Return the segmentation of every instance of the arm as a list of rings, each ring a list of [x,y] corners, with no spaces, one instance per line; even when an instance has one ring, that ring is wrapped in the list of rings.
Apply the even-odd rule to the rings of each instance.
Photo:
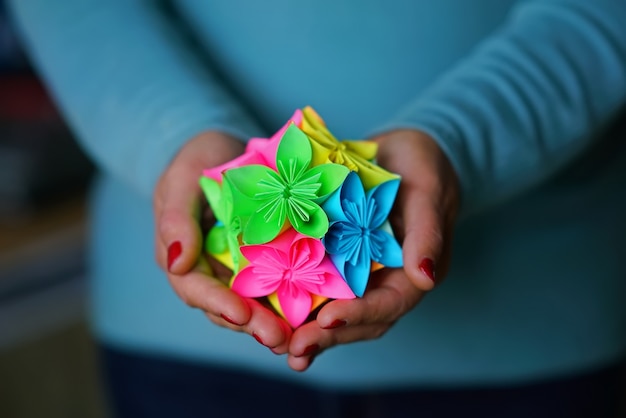
[[[580,0],[535,0],[521,3],[501,31],[481,45],[477,50],[412,103],[380,132],[400,128],[417,129],[434,138],[450,159],[459,177],[463,195],[463,214],[474,212],[521,192],[547,178],[585,150],[601,133],[602,129],[618,114],[626,101],[626,3],[620,0],[602,0],[591,2]]]
[[[202,255],[202,237],[200,223],[202,205],[197,181],[203,169],[224,163],[244,152],[242,140],[259,135],[262,131],[230,94],[165,16],[155,0],[102,0],[98,1],[66,0],[59,2],[44,0],[13,0],[10,5],[31,55],[83,145],[102,169],[122,180],[147,196],[153,195],[156,236],[156,258],[177,294],[190,306],[201,308],[207,317],[219,325],[250,333],[278,352],[285,352],[290,331],[286,325],[258,303],[240,298],[214,276],[219,275]]]
[[[520,192],[545,179],[587,148],[623,107],[626,96],[626,34],[623,24],[626,20],[626,3],[620,0],[602,0],[591,3],[584,0],[540,0],[521,3],[506,26],[416,100],[393,121],[378,131],[379,163],[403,176],[394,219],[395,230],[403,239],[404,271],[383,269],[372,278],[372,284],[362,299],[330,302],[321,309],[316,320],[294,331],[289,348],[289,363],[295,370],[306,370],[317,354],[336,345],[380,337],[399,319],[418,304],[424,293],[440,282],[447,268],[458,199],[457,179],[462,189],[464,214],[472,213]]]
[[[120,0],[92,1],[69,0],[61,2],[50,2],[46,0],[12,0],[10,8],[32,57],[77,135],[87,151],[102,168],[149,196],[159,176],[184,142],[204,131],[220,131],[242,140],[257,135],[262,132],[253,120],[222,85],[217,77],[203,63],[158,6],[160,2],[143,0],[133,1]]]

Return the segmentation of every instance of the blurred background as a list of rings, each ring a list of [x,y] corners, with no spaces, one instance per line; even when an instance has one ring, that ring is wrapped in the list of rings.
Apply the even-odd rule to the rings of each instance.
[[[0,0],[0,418],[59,417],[100,417],[106,415],[98,379],[97,352],[86,325],[87,291],[85,272],[85,244],[88,231],[85,223],[86,193],[94,168],[78,147],[22,52],[7,15],[3,0]]]
[[[63,122],[46,91],[29,65],[7,16],[3,0],[0,0],[0,418],[66,418],[107,417],[106,405],[99,380],[97,348],[89,333],[87,322],[88,299],[85,266],[85,244],[89,233],[86,223],[87,190],[93,174],[93,166],[75,143],[68,128]]]

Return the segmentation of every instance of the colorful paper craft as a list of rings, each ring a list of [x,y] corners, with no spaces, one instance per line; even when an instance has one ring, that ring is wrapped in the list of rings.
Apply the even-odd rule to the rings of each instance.
[[[309,314],[312,306],[312,295],[323,295],[328,298],[341,299],[355,298],[353,293],[328,257],[320,240],[305,236],[293,229],[289,229],[271,242],[264,245],[245,245],[241,247],[242,254],[251,263],[238,273],[232,284],[232,289],[241,296],[254,298],[276,294],[278,301],[287,321],[294,327],[301,325]]]
[[[233,271],[230,287],[242,297],[266,298],[279,314],[294,328],[300,326],[313,310],[328,299],[350,299],[364,294],[371,272],[381,267],[402,267],[402,251],[392,234],[387,221],[399,187],[400,177],[374,164],[378,144],[370,141],[338,141],[330,132],[323,121],[311,107],[296,111],[286,124],[270,139],[254,138],[250,140],[243,155],[223,165],[204,170],[200,185],[218,221],[206,235],[205,250]]]
[[[400,181],[396,179],[387,181],[375,186],[366,193],[359,177],[355,172],[351,172],[347,177],[340,190],[335,193],[324,203],[323,208],[330,220],[330,228],[323,241],[326,249],[332,260],[357,296],[363,296],[372,266],[372,261],[387,267],[402,267],[402,255],[401,248],[393,236],[383,228],[393,204],[398,190]]]

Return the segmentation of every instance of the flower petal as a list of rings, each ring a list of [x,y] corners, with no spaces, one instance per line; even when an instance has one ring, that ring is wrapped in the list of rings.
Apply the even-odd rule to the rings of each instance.
[[[297,327],[305,321],[311,311],[312,299],[310,293],[302,290],[296,285],[283,281],[277,291],[278,299],[285,317],[292,327]]]
[[[353,162],[358,168],[358,174],[366,191],[377,185],[386,181],[401,178],[396,174],[392,173],[373,163],[357,155],[352,155]]]
[[[311,146],[308,137],[298,128],[292,122],[287,129],[279,144],[276,156],[276,163],[278,170],[282,177],[288,180],[293,180],[290,175],[289,168],[296,173],[300,173],[309,168],[312,155]]]
[[[355,297],[354,293],[336,268],[332,261],[327,256],[320,264],[319,268],[321,271],[325,271],[324,276],[325,281],[319,288],[318,292],[316,294],[330,298],[337,299],[351,299]]]
[[[256,152],[245,152],[245,153],[219,166],[208,169],[203,170],[203,175],[216,181],[221,184],[222,180],[222,175],[224,171],[234,168],[255,164],[263,165],[265,164],[265,160],[261,155]]]
[[[399,178],[381,183],[367,192],[368,200],[374,199],[376,203],[376,209],[374,213],[369,227],[373,229],[380,227],[384,221],[388,218],[396,198],[400,183]]]
[[[207,251],[211,254],[220,254],[228,249],[228,245],[226,229],[224,225],[220,223],[218,223],[210,229],[209,233],[208,233],[205,246]]]
[[[327,213],[328,217],[331,222],[338,221],[348,221],[349,217],[346,214],[346,209],[343,203],[346,200],[357,202],[363,201],[365,194],[363,187],[357,174],[351,171],[346,177],[340,188],[330,195],[322,205],[323,209]]]
[[[276,155],[279,144],[288,127],[292,123],[299,127],[302,125],[303,114],[301,110],[298,108],[284,126],[269,139],[261,138],[251,138],[246,145],[246,152],[256,152],[261,155],[267,165],[274,170],[276,170]]]
[[[234,190],[238,191],[248,198],[253,198],[259,190],[258,183],[265,179],[277,177],[276,172],[265,166],[259,165],[250,165],[242,167],[236,168],[224,172],[224,176],[230,183]]]
[[[298,234],[297,238],[293,242],[291,246],[287,248],[288,250],[291,267],[295,269],[299,269],[318,270],[318,267],[324,258],[325,256],[325,249],[320,240],[318,239],[313,239],[302,234]]]
[[[272,241],[280,232],[285,222],[284,214],[279,210],[271,212],[265,211],[257,211],[251,215],[243,229],[242,240],[244,244],[263,244]]]
[[[327,233],[329,225],[328,217],[319,205],[312,203],[316,206],[309,212],[309,222],[304,222],[300,219],[295,219],[291,212],[289,212],[289,220],[295,229],[302,234],[315,238],[322,238]]]
[[[319,174],[319,178],[318,181],[321,185],[317,192],[318,200],[316,201],[320,202],[324,200],[332,193],[340,187],[346,178],[350,171],[344,166],[337,164],[330,163],[312,167],[306,174],[306,176],[314,176]]]
[[[223,206],[222,199],[222,190],[219,183],[215,180],[211,178],[202,176],[199,180],[199,184],[217,220],[225,221],[224,216]]]
[[[378,228],[377,230],[371,231],[372,245],[377,247],[378,251],[372,248],[372,256],[373,260],[385,266],[394,268],[403,266],[402,249],[396,239],[389,233]],[[373,256],[378,252],[381,256]]]
[[[371,264],[368,253],[368,257],[360,257],[359,261],[354,265],[347,261],[344,266],[344,272],[347,283],[356,296],[361,297],[363,296],[369,280]]]
[[[355,154],[367,160],[373,160],[377,153],[378,148],[378,144],[373,141],[361,140],[344,140],[340,142],[345,145],[347,151],[351,154]]]
[[[276,277],[276,280],[271,280],[271,276],[260,276],[255,272],[255,268],[253,265],[249,265],[241,270],[234,278],[232,282],[231,288],[234,292],[243,297],[259,297],[266,296],[274,292],[279,286],[281,282],[280,277]]]

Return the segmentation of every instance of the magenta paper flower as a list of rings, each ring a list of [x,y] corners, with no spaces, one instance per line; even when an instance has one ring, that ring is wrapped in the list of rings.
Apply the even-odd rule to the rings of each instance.
[[[243,154],[221,165],[203,170],[203,175],[216,181],[221,184],[222,182],[222,173],[229,169],[241,167],[253,164],[262,165],[267,165],[263,156],[254,150],[249,151],[247,150]]]
[[[290,229],[269,243],[260,245],[247,245],[241,247],[241,253],[251,262],[235,276],[231,286],[234,291],[244,297],[262,297],[276,293],[280,306],[287,321],[295,328],[302,324],[309,315],[312,305],[312,294],[334,299],[351,299],[356,297],[326,254],[324,247],[320,240],[311,238]]]

